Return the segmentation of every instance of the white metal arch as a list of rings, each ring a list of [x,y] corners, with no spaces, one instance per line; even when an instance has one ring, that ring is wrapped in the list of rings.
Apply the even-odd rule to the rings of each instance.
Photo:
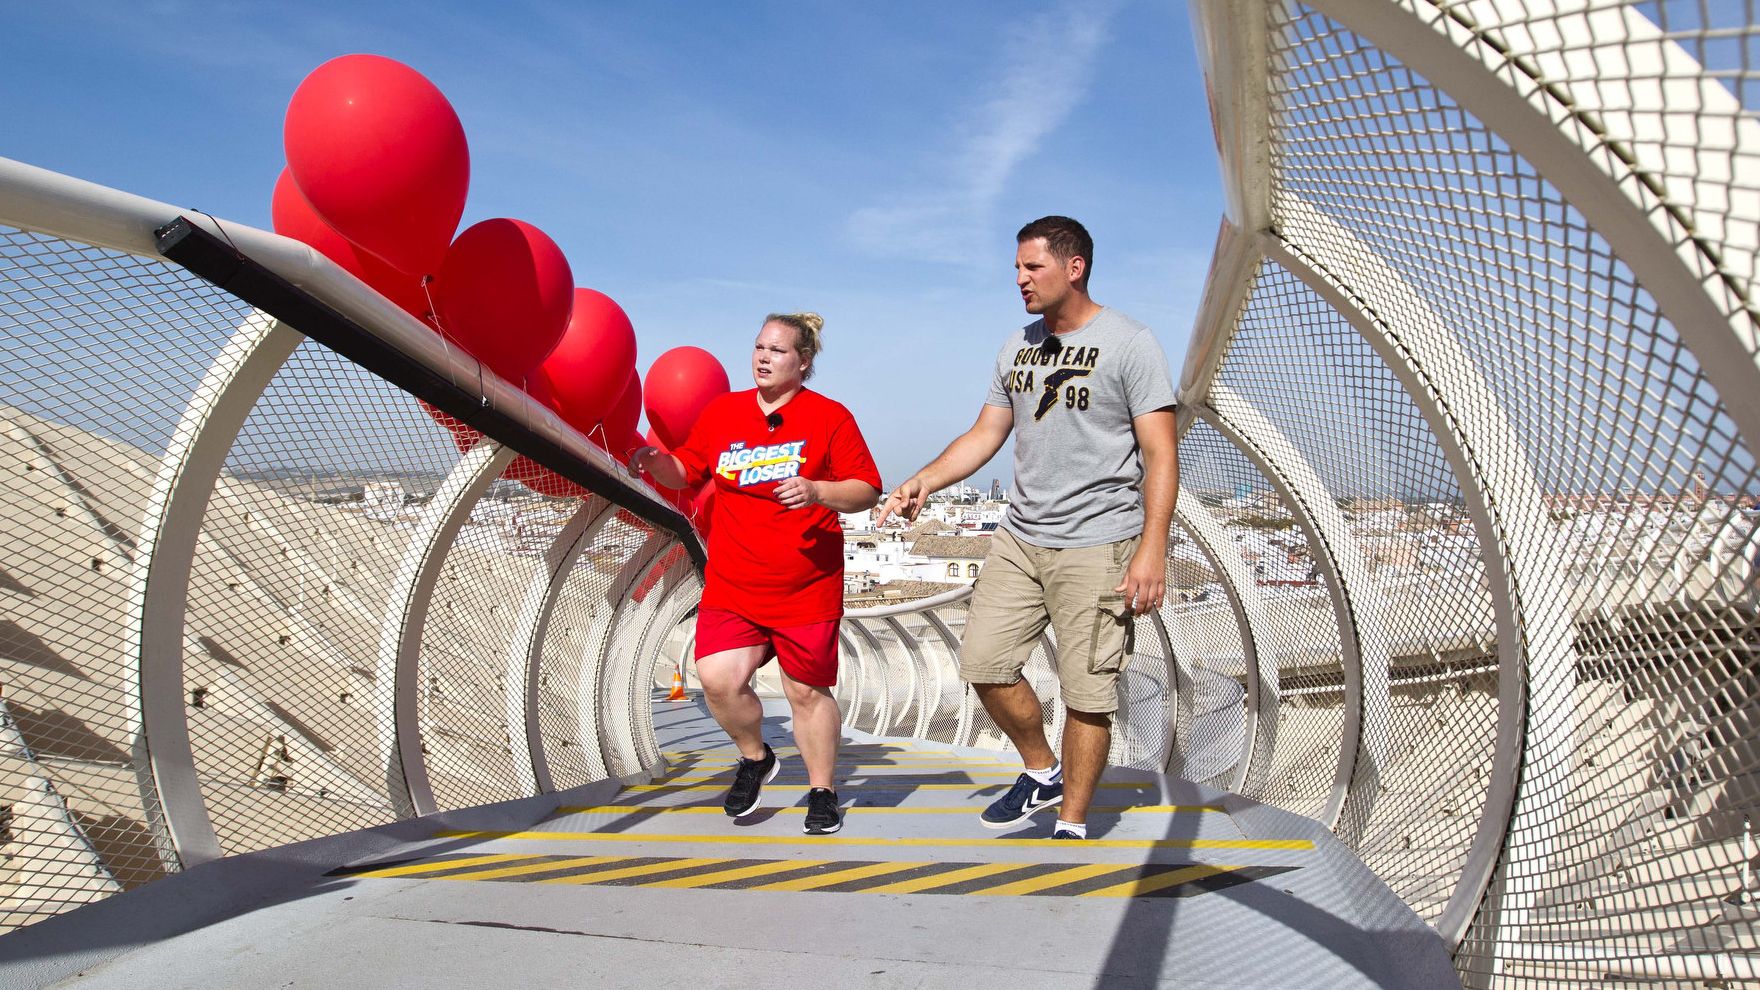
[[[238,328],[195,389],[170,440],[146,506],[128,584],[130,624],[123,644],[133,662],[133,754],[148,821],[166,868],[187,868],[221,856],[221,851],[195,769],[186,716],[183,677],[185,622],[193,559],[203,519],[220,472],[242,426],[262,393],[304,337],[293,329],[262,314],[254,314]]]
[[[1382,608],[1365,558],[1339,508],[1320,477],[1295,446],[1251,404],[1220,383],[1210,385],[1209,405],[1198,413],[1247,455],[1277,488],[1304,531],[1327,583],[1338,625],[1344,683],[1344,722],[1333,792],[1319,819],[1354,846],[1369,818],[1379,787],[1380,767],[1385,763],[1388,729],[1388,642],[1382,627]]]
[[[670,538],[658,532],[652,532],[625,562],[606,594],[605,602],[609,607],[605,615],[595,622],[593,634],[589,638],[580,668],[578,693],[579,699],[580,737],[583,743],[590,739],[597,745],[606,774],[627,782],[644,779],[646,774],[639,761],[633,744],[618,735],[610,724],[619,713],[607,711],[610,660],[631,621],[631,614],[641,607],[631,596],[631,587],[645,575],[666,549]]]
[[[1176,516],[1190,533],[1217,573],[1234,614],[1241,641],[1246,700],[1242,751],[1228,786],[1231,791],[1257,794],[1265,781],[1275,747],[1281,694],[1275,659],[1267,662],[1260,645],[1273,642],[1269,632],[1273,624],[1254,577],[1240,554],[1235,552],[1215,515],[1194,496],[1182,490],[1176,502]]]
[[[1394,298],[1385,289],[1404,282],[1370,252],[1318,211],[1291,201],[1285,209],[1301,212],[1303,230],[1324,232],[1312,245],[1338,267],[1335,274],[1316,269],[1301,250],[1268,233],[1263,239],[1266,254],[1324,298],[1382,358],[1422,414],[1458,482],[1475,530],[1496,617],[1500,660],[1498,734],[1487,802],[1461,879],[1436,925],[1452,945],[1459,943],[1492,876],[1499,853],[1517,814],[1517,777],[1544,794],[1569,777],[1576,727],[1570,699],[1578,660],[1567,582],[1546,548],[1524,553],[1534,536],[1553,530],[1538,479],[1522,445],[1506,440],[1513,432],[1498,401],[1444,320],[1413,290]],[[1556,826],[1535,807],[1524,815],[1524,848],[1536,849]],[[1375,311],[1368,310],[1351,285],[1377,285]],[[1529,698],[1549,699],[1542,707],[1530,705]]]
[[[401,818],[434,813],[436,806],[426,767],[419,721],[419,665],[424,626],[432,594],[455,538],[478,501],[516,456],[513,450],[484,439],[466,451],[436,491],[416,522],[415,531],[394,578],[378,650],[374,691],[374,712],[379,724],[379,741],[390,800]]]
[[[940,680],[937,672],[917,640],[897,617],[888,617],[884,620],[911,660],[913,673],[912,686],[916,717],[911,735],[916,738],[925,738],[928,730],[929,718],[933,710],[931,697],[938,701],[940,693]]]
[[[877,639],[861,620],[854,620],[843,624],[844,628],[853,629],[855,636],[867,649],[867,655],[872,657],[874,669],[878,672],[877,685],[871,693],[874,697],[872,723],[868,731],[880,735],[887,734],[893,722],[892,712],[894,707],[892,665],[887,662],[887,654]]]
[[[523,793],[547,793],[555,789],[544,750],[539,715],[539,681],[543,649],[551,619],[567,579],[584,549],[590,546],[605,523],[614,516],[617,506],[603,499],[584,499],[544,552],[542,566],[528,585],[506,656],[504,715],[510,739],[517,740],[512,750],[516,775]],[[525,747],[517,745],[522,725]]]
[[[701,575],[676,543],[673,550],[679,555],[668,568],[655,592],[653,612],[631,657],[632,666],[628,680],[629,702],[634,718],[630,721],[635,751],[640,766],[650,771],[661,767],[665,762],[653,734],[651,696],[657,659],[666,639],[677,625],[699,602],[703,586]]]

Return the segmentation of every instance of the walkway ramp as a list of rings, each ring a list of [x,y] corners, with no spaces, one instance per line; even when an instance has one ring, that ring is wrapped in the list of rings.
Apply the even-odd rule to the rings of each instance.
[[[601,987],[705,986],[1122,987],[1436,987],[1459,985],[1440,940],[1340,845],[1312,822],[1187,782],[1135,771],[1109,770],[1091,819],[1095,838],[1085,844],[1051,840],[1047,818],[1000,835],[979,827],[975,812],[1012,782],[1016,772],[1006,755],[855,736],[841,753],[838,789],[848,812],[842,833],[816,838],[801,834],[806,780],[781,715],[767,719],[766,733],[785,762],[760,811],[735,824],[718,807],[734,753],[702,710],[690,704],[660,708],[655,721],[670,767],[651,784],[580,789],[551,814],[525,828],[439,828],[422,841],[336,868],[296,895],[131,952],[63,984],[82,988],[347,985],[451,987],[585,985]]]

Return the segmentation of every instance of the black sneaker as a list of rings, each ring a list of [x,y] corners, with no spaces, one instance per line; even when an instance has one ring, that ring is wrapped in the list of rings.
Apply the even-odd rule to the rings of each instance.
[[[751,813],[758,807],[763,784],[773,780],[780,770],[779,761],[769,745],[765,743],[763,760],[740,759],[736,769],[734,782],[730,787],[724,802],[724,811],[730,817],[739,818]]]
[[[1039,783],[1028,774],[1022,773],[1009,791],[995,801],[981,813],[980,820],[985,827],[998,830],[1005,829],[1025,820],[1038,811],[1060,804],[1063,796],[1063,786],[1061,781],[1047,785]]]
[[[1086,840],[1086,836],[1078,833],[1073,830],[1061,827],[1055,827],[1051,838],[1057,840]]]
[[[835,791],[824,788],[811,788],[808,794],[808,805],[803,826],[803,833],[814,835],[830,834],[838,831],[842,824],[842,816]]]

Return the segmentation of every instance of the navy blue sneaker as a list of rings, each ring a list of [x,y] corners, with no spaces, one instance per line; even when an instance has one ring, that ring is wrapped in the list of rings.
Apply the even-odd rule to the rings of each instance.
[[[1055,840],[1086,840],[1087,836],[1079,834],[1073,830],[1061,827],[1055,827],[1051,838]]]
[[[1008,792],[987,807],[980,815],[980,821],[987,828],[998,830],[1009,828],[1025,820],[1038,811],[1061,804],[1063,793],[1062,781],[1047,785],[1039,783],[1028,774],[1022,773]]]
[[[763,785],[776,777],[780,769],[780,763],[770,746],[765,743],[763,760],[752,760],[741,757],[737,765],[734,780],[724,800],[724,811],[729,817],[738,818],[748,815],[759,806]]]

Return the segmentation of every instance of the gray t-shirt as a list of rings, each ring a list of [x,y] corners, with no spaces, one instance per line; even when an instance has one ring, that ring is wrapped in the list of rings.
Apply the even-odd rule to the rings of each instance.
[[[1147,326],[1105,307],[1087,325],[1066,334],[1050,335],[1040,319],[1013,333],[1000,352],[987,403],[1013,410],[1015,491],[1002,525],[1031,545],[1055,548],[1095,546],[1139,535],[1143,525],[1141,457],[1132,426],[1133,417],[1174,405],[1175,395],[1163,350]]]

